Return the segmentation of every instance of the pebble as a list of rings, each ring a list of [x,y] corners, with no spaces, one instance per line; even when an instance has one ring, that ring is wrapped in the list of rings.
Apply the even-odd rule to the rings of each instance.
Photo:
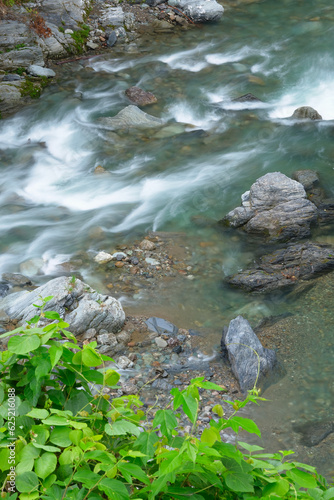
[[[94,257],[94,261],[98,263],[99,264],[105,264],[109,262],[113,259],[113,256],[107,252],[101,251]]]
[[[118,261],[115,263],[115,267],[120,268],[121,268],[126,264],[123,262]]]
[[[155,249],[156,247],[156,245],[152,242],[149,240],[144,239],[139,245],[139,247],[143,250],[147,250],[151,251]]]
[[[138,258],[134,256],[135,257],[132,257],[130,262],[132,263],[130,264],[137,265],[139,264],[139,260]]]
[[[117,365],[119,369],[124,369],[133,367],[134,363],[127,357],[125,356],[120,356],[117,361]]]
[[[157,260],[152,258],[150,258],[149,257],[145,259],[146,263],[153,266],[159,266],[160,264],[161,263]]]
[[[163,348],[165,348],[167,346],[167,342],[163,339],[161,337],[157,337],[154,339],[158,347]]]

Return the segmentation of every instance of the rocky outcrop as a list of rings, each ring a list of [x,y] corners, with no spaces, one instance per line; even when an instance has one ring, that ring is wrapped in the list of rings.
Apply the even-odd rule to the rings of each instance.
[[[255,267],[239,272],[234,275],[227,278],[229,284],[242,289],[248,292],[268,292],[282,288],[296,285],[305,280],[311,280],[326,272],[334,270],[334,247],[310,242],[293,244],[269,254],[261,257],[258,263]]]
[[[292,119],[301,120],[322,120],[322,116],[313,108],[308,106],[304,106],[296,109],[291,117]]]
[[[151,92],[147,92],[138,87],[134,86],[126,90],[125,93],[129,100],[139,106],[144,106],[155,103],[157,102],[157,98]]]
[[[253,388],[256,383],[257,388],[265,383],[265,378],[269,376],[277,366],[277,362],[276,353],[272,350],[264,348],[248,322],[241,316],[239,316],[231,321],[228,328],[223,332],[222,345],[223,351],[227,351],[228,358],[230,362],[233,373],[238,380],[241,391],[244,392]]]
[[[100,118],[98,121],[99,124],[107,128],[115,130],[121,129],[138,128],[152,128],[163,125],[164,122],[160,119],[150,115],[144,112],[137,107],[133,105],[129,105],[118,113],[115,117],[108,117]]]
[[[269,173],[258,179],[251,187],[250,191],[242,194],[242,206],[235,209],[228,213],[221,222],[232,227],[241,227],[247,232],[262,235],[271,241],[288,241],[292,239],[299,239],[309,236],[311,224],[316,222],[317,218],[317,210],[315,205],[307,199],[304,187],[298,182],[289,178],[283,174],[278,172]]]
[[[264,102],[251,93],[248,93],[232,100],[232,102],[242,102],[240,103],[249,102]]]
[[[41,298],[52,296],[52,299],[46,305],[45,310],[50,310],[58,312],[63,319],[70,324],[69,330],[74,334],[78,335],[82,334],[88,330],[93,328],[97,334],[102,330],[112,333],[116,333],[122,328],[125,319],[125,315],[121,305],[116,299],[110,296],[100,294],[78,279],[73,282],[72,278],[64,277],[60,277],[50,281],[30,292],[24,291],[11,294],[4,298],[0,303],[0,310],[4,312],[12,319],[19,320],[22,324],[36,315],[36,307],[32,304],[41,304]]]
[[[179,8],[191,19],[196,22],[202,23],[203,22],[209,22],[218,21],[222,16],[224,12],[224,8],[215,0],[169,0],[168,3],[170,6]]]

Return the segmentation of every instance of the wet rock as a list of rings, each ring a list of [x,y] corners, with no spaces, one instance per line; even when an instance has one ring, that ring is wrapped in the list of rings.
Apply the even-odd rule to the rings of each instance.
[[[303,243],[292,244],[260,258],[257,266],[247,270],[239,272],[232,276],[228,277],[226,281],[233,286],[240,288],[246,291],[257,292],[269,292],[281,288],[296,285],[302,281],[313,279],[322,274],[330,271],[334,269],[334,247],[318,243],[308,242]]]
[[[3,273],[2,276],[2,280],[3,280],[15,286],[23,286],[30,285],[32,284],[31,279],[21,274],[15,273]]]
[[[21,263],[19,267],[21,272],[28,275],[29,276],[34,276],[40,273],[44,263],[43,259],[38,258],[34,258]]]
[[[38,77],[46,77],[51,78],[56,76],[56,74],[53,70],[36,65],[30,65],[27,70],[30,75]]]
[[[94,257],[94,261],[98,263],[99,264],[105,264],[113,260],[113,256],[107,252],[101,251]]]
[[[315,205],[306,198],[306,193],[304,187],[298,182],[289,178],[283,174],[278,172],[269,173],[258,179],[251,187],[249,195],[243,197],[242,206],[231,211],[227,215],[221,222],[232,227],[241,227],[247,232],[265,236],[272,241],[286,241],[292,239],[299,239],[309,236],[311,224],[316,222],[317,218],[317,210]]]
[[[74,335],[79,335],[85,332],[90,328],[94,328],[98,334],[103,328],[108,332],[118,332],[122,327],[125,320],[125,315],[122,306],[115,298],[105,295],[101,295],[77,278],[73,284],[72,278],[60,277],[50,281],[43,285],[28,293],[25,291],[15,293],[8,296],[1,301],[0,308],[12,319],[17,319],[22,324],[36,315],[36,308],[32,305],[41,303],[41,297],[53,296],[52,298],[46,305],[45,310],[50,310],[58,312],[63,319],[70,324],[70,330]]]
[[[131,257],[131,260],[130,261],[132,265],[138,265],[139,263],[139,259],[136,257]]]
[[[300,443],[308,447],[312,447],[315,446],[325,439],[328,435],[334,432],[334,421],[319,421],[317,422],[308,422],[304,424],[294,426],[294,430],[302,435]]]
[[[152,128],[163,125],[163,121],[142,111],[138,107],[133,105],[129,105],[118,113],[115,117],[108,117],[100,118],[98,121],[101,125],[114,130],[120,129],[137,128]]]
[[[232,100],[232,102],[264,102],[251,93],[246,93],[248,94],[245,94]]]
[[[232,370],[239,383],[240,388],[242,392],[252,389],[254,385],[258,386],[263,384],[264,379],[276,369],[277,361],[276,354],[274,351],[264,348],[256,335],[253,331],[248,321],[241,316],[239,316],[230,322],[229,326],[222,339],[222,345],[227,351],[228,358],[231,364]]]
[[[117,365],[119,369],[125,369],[133,367],[134,364],[128,357],[124,356],[119,356],[118,360],[117,361]]]
[[[0,82],[0,111],[2,116],[6,116],[7,114],[12,113],[19,110],[22,105],[20,88],[13,83],[20,83],[18,82]]]
[[[157,259],[151,258],[149,258],[149,257],[145,259],[145,262],[150,265],[152,266],[156,266],[160,265],[160,263]]]
[[[21,80],[21,79],[20,75],[16,74],[6,74],[2,79],[3,82],[17,81]]]
[[[143,106],[158,102],[157,101],[157,99],[151,92],[147,92],[138,87],[134,86],[132,87],[131,87],[125,91],[125,95],[133,102],[137,105],[139,106]]]
[[[156,246],[152,241],[145,239],[139,245],[139,246],[142,250],[146,250],[151,251],[155,249],[156,247]]]
[[[106,32],[107,40],[107,46],[110,48],[114,46],[116,44],[117,40],[117,36],[115,31],[114,30],[112,31],[108,31]]]
[[[313,108],[308,106],[302,106],[304,107],[297,108],[294,112],[291,118],[298,120],[322,120],[322,116]]]
[[[168,321],[161,318],[156,317],[152,317],[145,321],[145,322],[150,331],[156,332],[160,335],[164,334],[165,335],[177,335],[178,331],[178,329],[175,325]]]
[[[7,295],[9,290],[9,286],[7,284],[1,283],[0,284],[0,298],[2,298],[6,296]]]
[[[189,17],[196,22],[209,22],[218,21],[222,16],[224,12],[224,8],[220,4],[214,0],[169,0],[168,4],[179,8]]]
[[[302,184],[305,190],[308,191],[313,188],[317,185],[319,184],[319,179],[318,175],[315,171],[308,169],[304,169],[306,170],[299,170],[294,172],[293,175],[293,179]]]

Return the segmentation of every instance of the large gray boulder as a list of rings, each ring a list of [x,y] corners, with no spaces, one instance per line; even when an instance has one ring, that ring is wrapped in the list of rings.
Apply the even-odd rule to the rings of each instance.
[[[152,128],[163,125],[164,122],[160,119],[150,115],[144,112],[137,107],[133,105],[129,105],[118,113],[115,117],[105,117],[98,120],[99,124],[108,128],[115,130],[119,129],[138,128]]]
[[[227,330],[223,333],[222,344],[223,349],[226,349],[233,373],[238,380],[241,391],[244,392],[253,388],[256,383],[257,388],[264,382],[264,378],[271,374],[277,365],[276,353],[272,350],[264,348],[256,335],[252,329],[248,321],[241,316],[239,316],[231,321]]]
[[[73,279],[66,277],[60,277],[52,280],[32,291],[24,291],[15,293],[7,296],[0,302],[0,310],[4,312],[12,319],[18,319],[21,325],[34,316],[39,312],[33,304],[41,304],[41,299],[50,296],[54,297],[46,304],[45,310],[50,310],[58,312],[63,319],[70,324],[69,330],[75,335],[81,334],[92,328],[98,333],[102,330],[115,333],[121,329],[124,323],[125,318],[125,314],[119,301],[112,297],[107,295],[101,295],[77,278],[73,284]]]
[[[282,288],[295,286],[301,282],[313,279],[324,273],[334,270],[334,249],[332,246],[307,241],[309,242],[293,244],[275,251],[260,258],[258,264],[254,267],[241,271],[225,279],[229,284],[248,292],[270,292]]]
[[[251,187],[250,191],[242,195],[242,206],[235,209],[228,213],[221,222],[231,227],[242,227],[246,232],[258,234],[266,236],[270,241],[287,241],[291,239],[298,239],[306,237],[310,235],[310,228],[311,224],[316,222],[317,218],[317,209],[315,205],[307,199],[305,190],[302,184],[289,178],[280,172],[275,172],[266,174],[257,180]]]
[[[179,8],[191,19],[196,22],[209,22],[218,21],[222,16],[224,12],[223,6],[219,4],[216,0],[169,0],[168,4]]]

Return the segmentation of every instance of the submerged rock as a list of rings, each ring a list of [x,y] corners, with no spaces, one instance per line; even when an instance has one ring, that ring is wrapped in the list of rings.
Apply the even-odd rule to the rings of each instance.
[[[252,329],[248,321],[241,316],[239,316],[231,321],[228,328],[223,332],[222,345],[223,350],[227,350],[228,358],[231,364],[232,370],[239,383],[241,391],[244,392],[253,388],[255,384],[258,388],[266,377],[276,368],[277,364],[276,354],[273,350],[265,349]]]
[[[118,332],[123,326],[125,319],[125,315],[122,307],[119,301],[110,296],[100,294],[78,279],[73,282],[72,278],[64,277],[60,277],[50,281],[30,292],[23,291],[12,294],[3,299],[0,303],[0,310],[4,311],[10,318],[19,320],[21,324],[35,316],[38,310],[33,304],[41,304],[41,298],[52,296],[52,298],[46,305],[45,310],[50,310],[58,312],[65,321],[69,323],[71,332],[76,335],[82,334],[92,327],[99,333],[101,329],[110,332]]]
[[[150,330],[159,334],[160,335],[164,334],[173,336],[177,335],[178,331],[178,327],[175,326],[175,325],[168,321],[161,318],[156,317],[152,317],[145,321],[145,322],[149,330]]]
[[[317,422],[308,422],[304,424],[294,426],[294,430],[302,435],[300,443],[308,447],[312,447],[318,444],[326,438],[330,434],[334,431],[334,422],[326,421],[319,421]]]
[[[158,102],[157,101],[157,98],[151,92],[147,92],[138,87],[134,86],[132,87],[131,87],[125,91],[125,95],[133,102],[139,106],[143,106]]]
[[[224,7],[214,0],[169,0],[168,4],[173,7],[174,6],[179,8],[191,19],[196,22],[207,22],[218,21],[222,16],[224,12]]]
[[[98,120],[100,124],[108,128],[115,129],[142,128],[151,128],[163,125],[163,121],[142,111],[138,107],[133,105],[129,105],[118,113],[115,117],[105,117]]]
[[[334,269],[334,247],[327,245],[319,244],[311,242],[307,242],[300,244],[294,244],[271,253],[260,258],[257,266],[237,273],[226,280],[231,285],[250,292],[269,292],[280,288],[298,284],[302,280],[309,280],[317,277],[321,274],[328,272]]]
[[[286,241],[291,239],[302,238],[309,236],[311,224],[316,222],[317,218],[317,210],[315,205],[306,198],[306,193],[304,187],[298,182],[289,178],[280,172],[274,172],[265,175],[258,179],[251,187],[250,191],[242,195],[242,206],[235,209],[228,213],[221,222],[232,227],[242,227],[247,232],[265,236],[272,241]]]
[[[302,106],[304,107],[297,108],[294,112],[291,118],[299,120],[303,120],[307,119],[312,120],[322,120],[322,116],[313,108],[308,106]]]
[[[232,102],[264,102],[251,93],[248,93],[232,100]]]

